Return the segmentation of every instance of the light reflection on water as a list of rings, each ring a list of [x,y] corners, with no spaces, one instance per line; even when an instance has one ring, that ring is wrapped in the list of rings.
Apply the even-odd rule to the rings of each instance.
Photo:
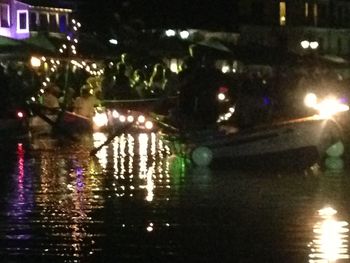
[[[319,210],[318,214],[320,218],[318,222],[314,226],[313,230],[315,237],[310,244],[311,251],[309,263],[333,262],[337,262],[337,260],[345,259],[349,259],[348,250],[348,222],[344,221],[337,220],[336,215],[338,212],[331,207],[326,207]]]
[[[10,262],[26,262],[37,260],[67,262],[123,262],[136,261],[141,262],[162,261],[213,262],[219,255],[223,261],[266,262],[345,262],[349,259],[348,242],[348,227],[349,217],[346,205],[350,198],[349,190],[350,184],[345,172],[340,175],[320,175],[308,177],[303,174],[283,173],[277,175],[231,170],[213,170],[206,168],[186,166],[186,160],[173,156],[166,144],[157,134],[123,134],[98,152],[94,158],[89,155],[90,147],[78,147],[74,145],[33,151],[23,144],[16,144],[12,173],[2,175],[7,182],[1,189],[0,196],[2,211],[0,215],[0,255]],[[95,134],[90,146],[98,147],[106,138],[104,134]]]
[[[163,141],[159,139],[155,133],[141,133],[136,135],[124,134],[116,138],[109,146],[105,147],[97,153],[98,159],[104,173],[113,175],[112,184],[114,194],[119,197],[127,195],[131,197],[141,189],[145,194],[145,200],[152,202],[154,195],[154,191],[156,186],[155,181],[158,181],[158,187],[170,188],[169,171],[167,157],[170,156],[170,150]],[[97,134],[96,136],[103,141],[102,134]],[[98,147],[100,141],[93,146]]]
[[[315,218],[315,222],[313,226],[313,238],[309,244],[310,251],[309,258],[309,263],[321,263],[325,262],[329,263],[342,262],[349,262],[349,234],[348,236],[349,228],[349,221],[342,219],[342,215],[339,215],[336,208],[337,204],[333,205],[334,200],[343,200],[342,192],[340,191],[343,181],[343,177],[338,172],[326,171],[323,177],[319,181],[319,193],[317,194],[319,205],[322,206],[317,212]]]

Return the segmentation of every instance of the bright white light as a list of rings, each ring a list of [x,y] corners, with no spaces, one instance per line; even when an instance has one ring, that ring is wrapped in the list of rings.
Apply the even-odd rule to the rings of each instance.
[[[305,96],[304,100],[304,104],[308,107],[314,108],[317,104],[317,96],[313,93],[309,93]]]
[[[145,117],[142,115],[141,114],[138,118],[138,122],[140,123],[144,123],[145,121]]]
[[[224,115],[226,120],[228,120],[232,115],[232,113],[227,113]]]
[[[23,118],[24,116],[23,112],[19,112],[21,111],[17,112],[17,117],[19,118]]]
[[[175,30],[169,29],[165,31],[166,36],[171,37],[171,36],[175,36],[176,32],[174,31]]]
[[[115,110],[113,110],[112,113],[113,118],[118,118],[119,117],[119,113]]]
[[[319,111],[319,115],[322,117],[326,118],[330,117],[339,112],[349,111],[349,106],[338,102],[336,99],[332,98],[328,98],[318,104],[317,104],[315,108]]]
[[[170,64],[170,70],[175,73],[178,73],[178,64],[177,59],[171,59]]]
[[[150,121],[146,121],[145,125],[146,129],[150,129],[149,130],[153,128],[153,123]]]
[[[230,71],[230,67],[227,65],[223,65],[221,69],[222,72],[225,73],[229,72]]]
[[[305,49],[309,48],[310,44],[310,42],[306,40],[302,41],[300,42],[302,43],[300,43],[303,49]]]
[[[40,67],[41,65],[41,60],[38,58],[33,56],[32,58],[31,56],[30,62],[33,68],[34,67]]]
[[[218,100],[223,101],[227,98],[226,97],[224,93],[220,93],[217,95],[218,99]]]
[[[313,49],[317,49],[319,45],[320,44],[316,41],[312,41],[314,42],[310,42],[310,48]]]
[[[131,115],[130,114],[127,118],[127,121],[130,123],[134,121],[134,117]]]
[[[110,39],[109,42],[110,44],[117,45],[118,44],[118,40],[116,39]]]
[[[125,122],[126,121],[126,117],[124,115],[120,115],[119,118],[120,122]]]
[[[189,32],[185,30],[184,30],[180,32],[180,35],[181,39],[187,39],[189,36]]]
[[[102,127],[107,125],[108,123],[108,118],[106,114],[107,113],[95,113],[95,116],[93,117],[93,121],[96,126],[98,127]]]

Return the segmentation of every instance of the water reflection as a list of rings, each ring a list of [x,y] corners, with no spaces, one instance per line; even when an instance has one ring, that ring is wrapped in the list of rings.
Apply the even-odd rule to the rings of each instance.
[[[224,255],[230,260],[224,262],[254,262],[258,258],[263,262],[283,262],[286,257],[294,262],[336,262],[349,260],[348,245],[348,219],[346,215],[346,204],[350,197],[347,190],[350,186],[350,180],[333,171],[322,175],[322,171],[312,176],[301,174],[281,174],[277,176],[264,172],[222,171],[209,168],[188,166],[187,158],[171,155],[170,150],[158,134],[148,133],[124,133],[102,149],[93,157],[89,156],[91,148],[70,145],[49,150],[36,150],[33,154],[23,145],[17,145],[15,163],[16,169],[12,172],[7,192],[0,190],[0,196],[6,205],[2,216],[6,219],[0,224],[3,244],[0,250],[0,255],[10,254],[8,262],[27,262],[35,255],[38,262],[91,262],[213,262]],[[94,134],[92,145],[97,147],[107,139],[104,134]],[[17,261],[18,254],[29,256]]]
[[[170,188],[170,182],[169,167],[167,158],[170,154],[170,150],[164,142],[154,133],[138,133],[136,134],[123,134],[119,136],[109,145],[103,148],[97,155],[99,162],[104,169],[107,176],[112,177],[112,192],[118,197],[122,197],[126,196],[130,197],[144,193],[144,199],[150,203],[153,199],[155,194],[156,188]],[[94,145],[98,146],[99,144]]]
[[[25,156],[25,146],[19,143],[17,147],[17,162],[13,180],[14,184],[12,192],[8,201],[7,215],[10,222],[8,226],[10,230],[6,231],[6,239],[15,241],[24,240],[32,241],[35,235],[35,242],[21,245],[18,243],[8,244],[6,249],[12,256],[22,250],[29,251],[39,257],[49,257],[60,258],[64,261],[76,261],[96,255],[101,249],[101,242],[109,235],[109,231],[102,231],[109,219],[103,216],[108,201],[119,199],[133,199],[151,203],[155,200],[167,200],[169,196],[170,182],[169,167],[167,159],[171,151],[155,133],[126,134],[116,137],[114,141],[100,150],[94,158],[90,156],[90,148],[85,146],[69,145],[55,147],[51,141],[49,149],[45,143],[45,149],[36,147],[30,158]],[[153,231],[155,224],[152,218],[147,218],[141,227],[149,233]],[[103,134],[94,134],[92,144],[97,147],[107,139]],[[123,229],[129,224],[122,222]]]
[[[329,166],[326,165],[325,169],[318,179],[318,189],[315,207],[322,207],[318,209],[316,215],[312,230],[313,230],[313,238],[309,245],[310,250],[309,257],[309,262],[312,263],[335,262],[348,262],[349,256],[348,245],[349,231],[348,220],[342,219],[346,210],[342,208],[342,203],[344,199],[344,193],[342,190],[346,181],[347,176],[346,172],[338,168],[344,168],[342,167],[333,165]],[[337,213],[339,209],[341,213]]]
[[[45,231],[42,235],[44,240],[51,240],[56,242],[46,243],[45,241],[42,255],[51,255],[55,254],[59,251],[61,257],[67,257],[80,258],[95,253],[97,249],[93,246],[96,235],[88,231],[91,225],[99,225],[99,222],[93,221],[89,213],[93,209],[103,208],[103,200],[93,192],[102,189],[102,180],[96,176],[100,173],[97,165],[92,158],[89,158],[89,152],[85,150],[76,151],[76,149],[67,149],[53,152],[43,151],[38,155],[37,160],[40,169],[40,173],[36,198],[36,204],[40,211],[41,218],[37,221]]]
[[[314,238],[310,245],[311,252],[309,256],[310,260],[308,261],[311,263],[336,262],[339,260],[349,259],[348,250],[348,234],[349,230],[348,226],[348,222],[337,219],[337,211],[331,207],[326,207],[319,210],[318,213],[319,220],[316,223],[313,228]]]
[[[31,230],[29,224],[29,218],[34,206],[33,201],[33,197],[34,195],[31,175],[27,173],[27,169],[25,165],[25,152],[24,147],[22,143],[17,143],[17,164],[16,169],[13,175],[13,184],[12,193],[10,193],[8,205],[7,213],[11,227],[9,227],[9,230],[6,235],[6,239],[11,240],[29,240],[32,236]]]

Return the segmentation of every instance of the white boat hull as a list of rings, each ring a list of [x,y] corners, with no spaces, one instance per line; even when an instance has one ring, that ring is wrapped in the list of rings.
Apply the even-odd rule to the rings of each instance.
[[[189,140],[190,150],[189,150],[192,160],[194,151],[199,148],[204,149],[203,155],[211,160],[242,159],[250,157],[259,157],[274,156],[275,159],[282,158],[282,153],[302,152],[304,150],[313,150],[320,157],[325,156],[326,150],[336,142],[342,140],[341,131],[338,126],[333,120],[327,119],[327,120],[314,117],[311,117],[278,123],[269,126],[257,128],[253,130],[240,131],[233,133],[228,133],[218,132],[204,135],[196,134]],[[198,160],[198,154],[198,150],[195,154]]]

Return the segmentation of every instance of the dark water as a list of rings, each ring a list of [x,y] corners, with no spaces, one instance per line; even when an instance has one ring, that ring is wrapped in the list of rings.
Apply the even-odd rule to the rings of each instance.
[[[349,262],[348,242],[349,238],[350,180],[346,171],[322,170],[318,172],[290,171],[271,172],[260,170],[242,170],[198,168],[185,166],[183,160],[173,158],[169,149],[155,134],[150,135],[144,134],[132,135],[124,134],[108,147],[102,149],[96,157],[89,157],[89,148],[78,146],[54,146],[47,142],[36,142],[36,150],[25,143],[11,142],[3,143],[0,152],[1,157],[0,174],[0,262],[320,262]],[[96,146],[104,139],[96,138]]]

